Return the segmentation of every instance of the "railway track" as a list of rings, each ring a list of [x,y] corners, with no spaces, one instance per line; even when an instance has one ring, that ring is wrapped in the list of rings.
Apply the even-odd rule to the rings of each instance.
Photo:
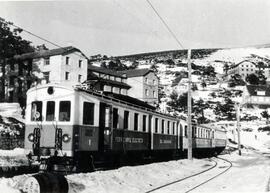
[[[227,160],[222,158],[217,157],[211,159],[215,164],[211,167],[207,169],[192,175],[179,179],[174,181],[155,188],[147,191],[146,193],[157,192],[165,192],[169,190],[169,192],[183,192],[187,193],[192,191],[196,189],[223,174],[229,170],[232,166],[231,162]],[[219,165],[221,164],[222,161],[223,165]],[[225,162],[227,165],[224,166]]]

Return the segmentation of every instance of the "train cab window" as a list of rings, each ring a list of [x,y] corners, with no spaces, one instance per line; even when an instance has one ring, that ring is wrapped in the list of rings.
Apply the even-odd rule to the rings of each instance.
[[[71,102],[69,101],[60,101],[59,116],[59,121],[70,121],[70,114]]]
[[[48,101],[47,104],[46,117],[46,121],[54,121],[55,117],[55,102],[53,101]]]
[[[163,120],[162,119],[162,124],[161,133],[164,134],[165,121]]]
[[[124,111],[124,129],[128,129],[129,125],[129,111]]]
[[[159,127],[158,122],[158,118],[155,118],[155,133],[158,133],[158,125]]]
[[[118,128],[118,120],[119,118],[118,113],[118,109],[117,108],[113,108],[113,128]]]
[[[42,119],[42,102],[40,101],[36,101],[32,102],[31,117],[31,121],[41,121]]]
[[[170,121],[168,121],[167,124],[167,134],[170,134]]]
[[[134,130],[137,131],[138,131],[138,122],[139,114],[138,113],[134,113]]]
[[[94,123],[94,108],[95,104],[94,103],[84,102],[83,105],[83,124],[89,125],[93,125]]]
[[[146,131],[146,122],[147,116],[145,115],[143,115],[143,129],[142,127],[143,131]]]

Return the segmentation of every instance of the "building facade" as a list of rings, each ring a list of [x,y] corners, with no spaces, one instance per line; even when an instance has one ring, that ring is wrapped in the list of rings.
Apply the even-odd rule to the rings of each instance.
[[[127,82],[131,87],[128,91],[128,95],[130,96],[146,102],[149,104],[153,105],[157,105],[158,103],[158,92],[159,80],[157,76],[152,70],[146,69],[135,69],[133,70],[121,71],[122,74],[127,77]]]
[[[268,85],[247,85],[244,90],[243,93],[243,104],[251,105],[266,106],[270,106],[270,86]]]
[[[59,83],[64,84],[75,85],[84,81],[87,79],[87,64],[88,66],[87,58],[79,49],[69,46],[71,47],[67,47],[49,50],[40,50],[35,52],[18,55],[8,62],[5,68],[5,81],[6,79],[5,88],[0,89],[5,93],[2,101],[13,102],[19,102],[23,106],[25,105],[26,91],[33,85],[47,82]]]
[[[246,60],[234,65],[233,65],[228,69],[226,77],[228,81],[231,77],[232,76],[238,74],[242,77],[243,80],[245,80],[247,76],[251,74],[258,73],[260,69],[264,73],[265,77],[269,77],[270,75],[270,66],[264,64],[260,66],[256,63],[252,61],[248,60]]]
[[[128,91],[131,87],[131,86],[127,84],[127,77],[122,75],[121,73],[117,73],[116,71],[100,67],[92,66],[94,65],[89,65],[88,68],[88,75],[87,79],[83,84],[89,89],[93,89],[98,91],[115,93],[116,94],[127,95]]]

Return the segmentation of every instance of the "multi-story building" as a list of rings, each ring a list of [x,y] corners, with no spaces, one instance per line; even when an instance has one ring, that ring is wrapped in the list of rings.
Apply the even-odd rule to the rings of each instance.
[[[65,84],[75,85],[86,80],[87,78],[87,58],[79,49],[70,46],[70,47],[59,48],[57,49],[47,50],[47,49],[15,56],[13,60],[6,65],[5,70],[5,75],[6,79],[5,88],[0,89],[5,92],[4,100],[3,98],[2,101],[14,102],[18,102],[23,106],[25,102],[26,92],[32,85],[44,82],[51,82]]]
[[[244,90],[243,93],[243,104],[251,105],[266,106],[270,107],[270,86],[268,85],[247,85]]]
[[[120,71],[118,72],[127,77],[127,82],[131,87],[128,91],[128,95],[130,95],[130,96],[146,102],[152,105],[154,105],[158,104],[158,90],[159,80],[157,76],[152,70],[148,69],[132,69],[134,70]]]
[[[121,73],[117,73],[116,71],[100,67],[92,66],[94,65],[89,65],[88,68],[88,75],[87,80],[83,83],[87,85],[87,87],[98,91],[109,92],[110,92],[118,94],[127,95],[128,91],[131,87],[131,86],[127,84],[127,77],[122,75]]]
[[[233,75],[239,74],[242,78],[244,81],[249,74],[258,73],[259,70],[262,70],[263,74],[264,72],[265,77],[269,77],[270,73],[270,66],[266,65],[267,64],[262,63],[262,65],[258,65],[260,64],[254,62],[250,60],[245,60],[237,64],[233,65],[228,69],[226,77],[228,80]]]

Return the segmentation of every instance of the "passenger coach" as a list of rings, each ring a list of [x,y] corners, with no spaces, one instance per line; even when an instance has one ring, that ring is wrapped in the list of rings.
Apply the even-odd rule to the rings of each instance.
[[[77,88],[68,87],[55,84],[48,84],[35,87],[30,89],[27,93],[25,147],[31,159],[43,159],[45,164],[43,169],[50,170],[56,170],[85,171],[93,168],[93,162],[106,161],[118,161],[123,158],[133,159],[147,156],[156,157],[167,157],[184,152],[187,148],[187,125],[185,121],[175,117],[159,113],[151,106],[144,102],[128,96],[105,92],[101,93],[96,91]],[[226,137],[224,138],[225,131],[217,131],[213,128],[208,128],[204,126],[193,125],[193,149],[200,148],[206,150],[214,149],[217,147],[224,148],[226,144]]]

